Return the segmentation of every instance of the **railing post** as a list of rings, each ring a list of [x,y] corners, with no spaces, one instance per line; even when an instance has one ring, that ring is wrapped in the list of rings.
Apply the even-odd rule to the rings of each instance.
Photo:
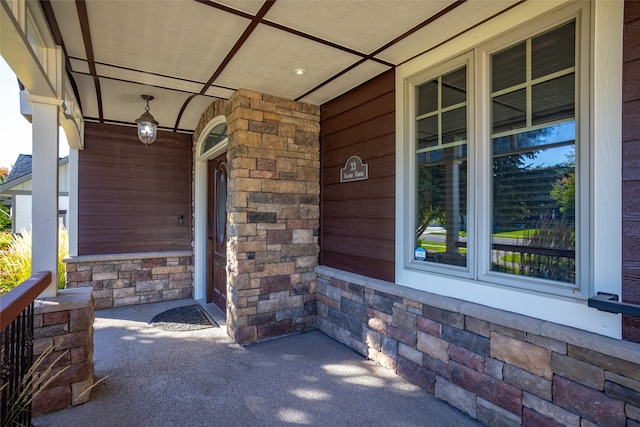
[[[2,332],[2,344],[3,352],[1,360],[0,381],[0,387],[2,387],[2,399],[0,403],[0,420],[2,420],[2,426],[27,426],[31,425],[31,403],[33,392],[30,388],[23,385],[31,383],[30,378],[33,355],[34,305],[32,301],[18,317],[14,319],[9,327]]]
[[[51,273],[36,273],[29,279],[8,293],[0,297],[0,404],[0,423],[4,426],[24,425],[28,427],[31,423],[31,404],[33,391],[30,386],[32,382],[30,378],[32,374],[34,329],[34,300],[51,281]]]

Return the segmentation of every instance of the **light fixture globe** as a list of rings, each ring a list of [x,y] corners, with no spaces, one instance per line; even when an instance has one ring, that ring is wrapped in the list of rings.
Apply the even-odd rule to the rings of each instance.
[[[155,98],[150,95],[141,95],[141,98],[145,100],[146,102],[145,112],[137,119],[134,121],[137,123],[138,133],[138,137],[143,144],[147,145],[153,143],[156,138],[157,134],[157,125],[159,124],[154,118],[149,111],[150,109],[149,102]]]

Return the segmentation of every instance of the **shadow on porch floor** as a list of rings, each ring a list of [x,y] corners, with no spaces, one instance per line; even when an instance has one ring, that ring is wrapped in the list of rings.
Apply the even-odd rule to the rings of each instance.
[[[359,355],[318,331],[291,336],[243,347],[236,344],[226,335],[225,328],[211,328],[188,332],[167,332],[153,327],[148,323],[156,314],[178,306],[193,304],[193,299],[96,311],[94,360],[96,378],[108,378],[95,387],[89,403],[34,418],[34,426],[272,426],[295,425],[330,426],[476,426],[480,424],[419,388]]]

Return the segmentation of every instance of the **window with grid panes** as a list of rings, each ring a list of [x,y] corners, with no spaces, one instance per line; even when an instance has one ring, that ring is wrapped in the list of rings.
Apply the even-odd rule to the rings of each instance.
[[[432,271],[535,288],[535,281],[543,281],[550,285],[570,288],[576,285],[577,195],[576,142],[577,102],[576,19],[566,22],[487,54],[488,66],[485,70],[453,60],[451,66],[441,65],[442,72],[418,82],[413,86],[414,106],[414,232],[412,244],[416,247],[414,265]],[[474,102],[476,109],[488,108],[487,123],[477,124],[488,133],[478,137],[477,144],[485,144],[486,156],[480,155],[473,160],[468,154],[473,151],[472,136],[480,132],[471,125],[470,105]],[[476,187],[477,176],[469,176],[469,161],[489,162],[489,166],[477,164],[475,170],[487,172],[486,186]],[[487,93],[469,93],[469,82],[476,77],[483,81],[478,87],[487,88]],[[471,75],[469,69],[477,69],[480,75]],[[475,194],[475,204],[470,204],[472,190]],[[478,57],[471,55],[469,60],[472,64]],[[473,227],[475,219],[485,220]]]

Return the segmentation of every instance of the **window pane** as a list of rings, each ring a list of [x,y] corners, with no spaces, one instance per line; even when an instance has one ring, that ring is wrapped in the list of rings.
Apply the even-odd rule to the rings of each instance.
[[[417,114],[418,116],[432,112],[436,111],[438,108],[438,80],[434,80],[421,85],[417,87]]]
[[[466,257],[467,177],[467,117],[466,66],[424,84],[417,90],[416,95],[421,98],[415,104],[422,109],[417,112],[416,171],[416,189],[417,203],[415,239],[416,246],[426,250],[425,262],[445,264],[465,267],[467,263]],[[451,144],[443,149],[441,144]]]
[[[466,107],[446,112],[442,114],[442,133],[443,131],[442,143],[446,144],[459,141],[465,141],[467,138],[466,130],[467,126],[467,120]]]
[[[575,284],[575,212],[576,204],[575,181],[575,127],[573,123],[554,126],[509,137],[512,145],[507,149],[507,138],[494,139],[492,145],[494,149],[492,185],[493,203],[492,207],[491,270],[517,275],[541,278]]]
[[[442,81],[442,107],[445,108],[457,104],[466,102],[466,67],[443,76]]]
[[[494,92],[526,82],[526,43],[522,42],[512,47],[491,55],[492,92]]]
[[[548,148],[555,145],[573,145],[575,137],[575,123],[573,121],[552,126],[542,129],[519,133],[519,134],[505,136],[497,138],[493,138],[492,145],[494,156],[498,154],[507,154],[515,152],[528,152]]]
[[[532,39],[532,78],[534,79],[573,67],[575,63],[575,20],[557,28],[537,36]]]
[[[219,179],[217,191],[218,201],[217,199],[216,224],[217,228],[218,240],[218,244],[222,244],[226,235],[226,224],[227,220],[226,213],[226,202],[227,198],[226,181],[226,170],[223,168],[219,168]]]
[[[417,204],[416,229],[417,245],[427,250],[425,262],[429,262],[461,266],[466,266],[466,258],[467,176],[466,144],[417,154]]]
[[[554,121],[557,121],[569,118],[573,118],[575,114],[575,97],[574,74],[570,74],[565,76],[557,78],[532,86],[532,125]]]
[[[418,135],[417,136],[417,146],[419,149],[426,148],[438,145],[438,116],[432,116],[418,121],[417,128]]]
[[[215,126],[210,132],[207,138],[203,144],[200,154],[203,154],[210,150],[227,137],[227,130],[226,123],[222,123]]]
[[[524,127],[526,124],[526,91],[524,89],[498,96],[493,98],[492,107],[492,133],[496,133]]]

